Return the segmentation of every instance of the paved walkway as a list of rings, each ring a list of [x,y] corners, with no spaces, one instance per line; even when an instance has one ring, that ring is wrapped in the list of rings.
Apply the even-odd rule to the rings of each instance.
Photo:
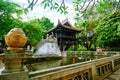
[[[105,80],[120,80],[120,69],[118,69],[118,70],[112,73],[111,75],[104,79]]]

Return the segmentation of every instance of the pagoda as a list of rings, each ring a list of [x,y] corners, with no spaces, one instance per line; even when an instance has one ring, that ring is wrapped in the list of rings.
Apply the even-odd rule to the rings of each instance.
[[[81,29],[76,29],[78,28],[73,27],[68,19],[69,18],[66,19],[61,22],[59,21],[61,20],[58,20],[58,24],[51,29],[47,31],[46,30],[46,34],[50,35],[54,35],[52,36],[58,39],[57,40],[59,47],[61,51],[65,51],[70,47],[72,46],[73,49],[75,49],[75,46],[73,45],[76,45],[78,41],[77,37],[76,39],[76,34],[80,33],[81,31]]]

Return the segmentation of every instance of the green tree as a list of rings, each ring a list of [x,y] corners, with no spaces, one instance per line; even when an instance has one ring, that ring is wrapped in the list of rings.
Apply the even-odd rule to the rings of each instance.
[[[14,13],[18,13],[16,14],[18,15],[22,14],[22,10],[20,5],[13,2],[11,2],[7,0],[0,0],[0,12],[2,12],[4,13],[0,15],[1,16],[8,16]],[[8,5],[9,5],[9,6],[8,7]]]
[[[32,20],[28,22],[24,22],[19,19],[19,17],[19,15],[23,13],[21,9],[21,5],[20,7],[18,4],[11,2],[10,2],[7,0],[0,0],[0,22],[1,20],[0,25],[0,31],[1,29],[0,34],[0,40],[3,40],[4,35],[6,35],[9,31],[11,29],[15,27],[18,27],[23,29],[27,37],[28,37],[27,44],[32,44],[30,45],[35,46],[40,40],[43,34],[43,30],[42,28],[38,22],[38,20]],[[14,14],[16,14],[18,17],[18,18],[14,18],[13,15]]]
[[[44,35],[43,29],[39,24],[37,19],[33,20],[32,20],[28,22],[24,22],[24,25],[21,27],[24,31],[27,37],[28,37],[27,44],[29,44],[33,46],[34,46],[42,39],[43,33]]]
[[[44,30],[48,30],[52,28],[53,26],[54,28],[54,23],[50,21],[51,20],[45,17],[40,18],[42,19],[38,19],[39,23],[43,28]]]
[[[76,35],[79,37],[80,41],[80,45],[84,46],[84,48],[85,46],[87,50],[96,49],[96,43],[95,45],[96,39],[96,35],[94,33],[94,29],[96,26],[96,22],[98,21],[85,21],[80,23],[76,26],[79,28],[82,28],[83,29],[79,35]]]
[[[82,38],[83,43],[80,44],[83,44],[85,46],[87,46],[89,49],[91,45],[92,47],[91,43],[94,44],[95,48],[96,46],[96,42],[97,34],[95,34],[92,38],[88,38],[87,36],[85,36],[86,31],[88,33],[91,27],[92,31],[95,27],[92,29],[93,26],[91,26],[91,24],[89,24],[92,22],[92,25],[96,24],[94,25],[97,26],[100,19],[105,16],[107,15],[108,16],[117,11],[119,12],[120,11],[120,7],[119,5],[120,1],[110,0],[112,1],[104,0],[100,0],[96,2],[96,0],[85,1],[87,0],[81,1],[83,0],[78,1],[76,0],[74,3],[76,14],[76,18],[75,16],[76,21],[76,25],[78,25],[82,23],[79,22],[83,22],[82,24],[86,24],[84,25],[80,25],[85,27],[85,31],[84,29],[81,34],[82,34],[81,38]],[[85,8],[84,5],[86,4],[88,3],[88,4]],[[90,23],[86,23],[85,21],[86,21],[90,22]],[[82,5],[79,3],[83,3],[83,5]],[[84,43],[86,42],[86,45]],[[90,42],[87,42],[88,41]]]
[[[109,16],[107,16],[100,20],[99,24],[98,25],[95,30],[98,37],[98,43],[99,47],[103,47],[112,49],[113,48],[119,48],[120,47],[119,43],[120,45],[120,34],[119,36],[120,29],[119,31],[120,27],[120,12],[115,12],[115,13]]]
[[[0,0],[0,14],[1,12],[0,17],[0,31],[1,29],[0,34],[0,40],[3,40],[3,35],[7,34],[8,31],[12,28],[18,25],[17,23],[21,23],[21,21],[20,20],[13,17],[12,14],[17,13],[15,14],[20,15],[22,13],[21,8],[18,4],[4,0]]]

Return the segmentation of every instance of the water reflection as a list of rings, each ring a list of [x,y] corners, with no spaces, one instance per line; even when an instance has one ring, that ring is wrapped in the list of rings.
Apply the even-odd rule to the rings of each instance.
[[[65,65],[66,65],[66,58],[61,58],[63,59],[55,60],[45,61],[41,62],[43,61],[32,63],[26,64],[27,67],[29,71],[33,71],[46,69],[60,66]]]

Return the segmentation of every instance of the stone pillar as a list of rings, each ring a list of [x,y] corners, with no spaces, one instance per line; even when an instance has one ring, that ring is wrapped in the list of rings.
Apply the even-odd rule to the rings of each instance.
[[[22,63],[23,58],[25,58],[25,57],[24,53],[23,55],[24,51],[10,51],[6,50],[4,54],[4,59],[3,60],[5,68],[4,69],[2,72],[1,74],[0,72],[0,80],[29,80],[28,77],[28,70],[27,69]]]
[[[115,71],[115,67],[114,60],[112,58],[111,63],[112,71]]]
[[[22,61],[24,58],[24,54],[22,54],[26,52],[22,51],[12,51],[6,50],[4,55],[4,59],[5,69],[1,72],[6,73],[14,72],[23,71],[24,70],[23,66]]]
[[[93,61],[92,66],[92,71],[91,69],[92,75],[92,80],[97,80],[97,70],[96,65]]]
[[[29,80],[28,75],[29,77],[28,73],[28,70],[27,69],[23,64],[23,59],[27,58],[25,53],[25,49],[24,51],[23,46],[24,46],[26,42],[26,38],[24,32],[19,28],[15,28],[11,30],[5,37],[5,42],[8,47],[7,46],[7,50],[4,51],[3,58],[4,68],[2,72],[0,74],[0,80]]]

